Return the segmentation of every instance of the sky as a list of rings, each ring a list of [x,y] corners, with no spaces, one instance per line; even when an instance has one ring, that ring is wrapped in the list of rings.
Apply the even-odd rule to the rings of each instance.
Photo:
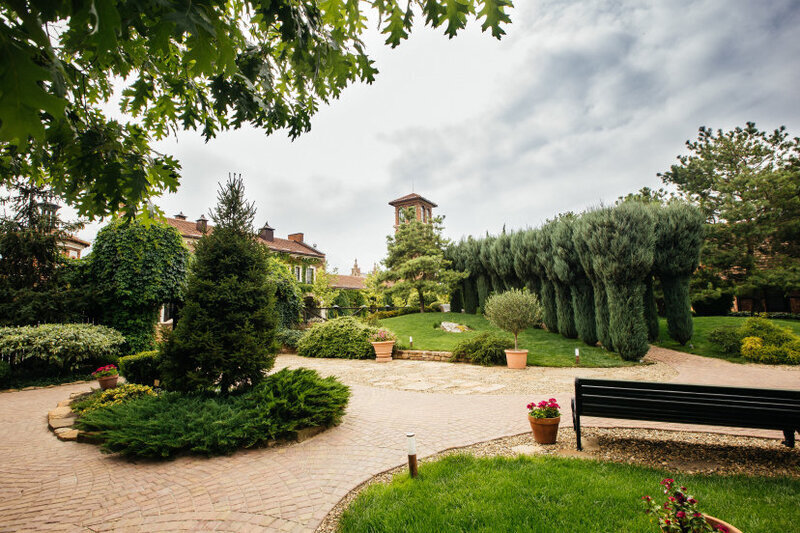
[[[354,85],[315,116],[311,131],[293,142],[282,132],[268,136],[253,127],[225,133],[205,144],[198,132],[189,131],[158,143],[155,148],[179,158],[184,171],[179,191],[155,200],[168,216],[181,211],[194,220],[214,206],[217,186],[231,172],[242,173],[248,197],[257,204],[257,227],[268,221],[279,238],[298,231],[327,255],[328,264],[347,274],[356,258],[364,271],[385,257],[387,236],[392,230],[394,212],[387,202],[414,191],[438,204],[433,214],[445,215],[445,234],[452,239],[535,226],[563,211],[582,211],[644,187],[663,186],[656,173],[668,170],[701,125],[727,130],[751,121],[766,131],[785,125],[793,136],[800,135],[800,2],[794,1],[546,1],[516,0],[506,36],[498,42],[474,23],[453,40],[418,23],[408,41],[391,50],[375,30],[366,35],[367,47],[380,72],[375,83]],[[100,223],[89,224],[78,235],[92,241]]]

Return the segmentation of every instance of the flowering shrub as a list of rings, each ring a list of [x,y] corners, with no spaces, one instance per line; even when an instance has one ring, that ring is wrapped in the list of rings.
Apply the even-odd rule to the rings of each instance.
[[[76,414],[81,415],[98,409],[120,404],[147,396],[155,396],[157,395],[153,388],[148,386],[135,384],[123,384],[121,386],[103,391],[97,391],[72,403],[70,407]]]
[[[92,373],[92,376],[98,379],[106,377],[116,376],[119,374],[116,365],[110,364],[99,368]]]
[[[555,418],[560,416],[559,406],[554,398],[550,398],[549,400],[543,400],[538,403],[539,404],[532,402],[526,406],[529,411],[529,415],[534,418]]]
[[[679,533],[728,532],[727,528],[719,525],[711,526],[706,520],[704,516],[697,508],[697,499],[687,494],[688,489],[682,485],[678,490],[673,490],[674,479],[668,478],[661,481],[661,484],[664,488],[663,492],[667,495],[667,501],[659,505],[651,496],[643,496],[642,501],[645,508],[645,512],[655,517],[662,531],[667,532]]]
[[[375,342],[396,341],[397,339],[395,334],[389,330],[384,328],[379,328],[370,333],[369,338],[370,342]]]

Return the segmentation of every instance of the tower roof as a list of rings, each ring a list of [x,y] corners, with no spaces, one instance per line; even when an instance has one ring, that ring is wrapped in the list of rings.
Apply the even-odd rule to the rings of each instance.
[[[389,202],[389,205],[394,206],[404,205],[408,205],[419,202],[427,204],[432,207],[439,207],[435,203],[427,199],[416,193],[411,193],[406,195]]]

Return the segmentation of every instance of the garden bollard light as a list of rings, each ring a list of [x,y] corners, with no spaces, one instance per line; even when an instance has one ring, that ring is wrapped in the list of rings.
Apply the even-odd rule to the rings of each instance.
[[[409,471],[412,478],[417,478],[417,459],[416,450],[415,435],[412,431],[406,434],[407,438],[408,454]]]
[[[413,348],[413,338],[411,335],[409,338],[409,344],[410,348]]]
[[[575,348],[575,360],[576,366],[579,366],[580,364],[580,355],[579,348]]]

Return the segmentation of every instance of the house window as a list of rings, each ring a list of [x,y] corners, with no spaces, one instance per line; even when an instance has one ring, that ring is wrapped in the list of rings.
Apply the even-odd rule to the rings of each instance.
[[[310,284],[314,282],[314,276],[315,272],[314,268],[310,266],[306,268],[306,283]]]
[[[294,270],[296,281],[301,282],[303,281],[302,276],[302,267],[300,266],[294,266]]]

